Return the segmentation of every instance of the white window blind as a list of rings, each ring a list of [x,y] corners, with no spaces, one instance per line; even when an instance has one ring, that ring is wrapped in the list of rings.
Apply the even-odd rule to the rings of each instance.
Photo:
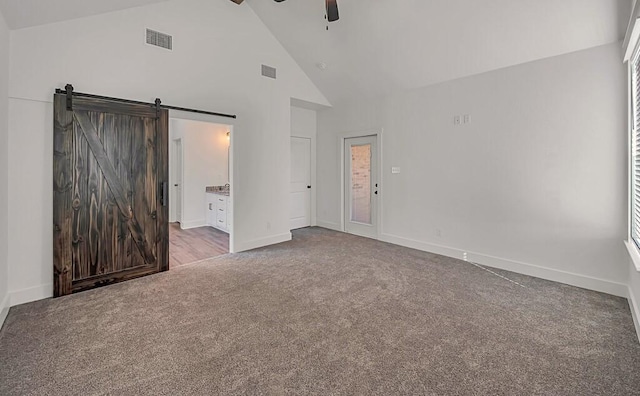
[[[631,100],[632,116],[631,124],[632,128],[631,135],[631,197],[630,195],[631,203],[631,236],[636,245],[640,248],[640,133],[639,129],[640,123],[640,52],[637,48],[632,58],[631,73]]]

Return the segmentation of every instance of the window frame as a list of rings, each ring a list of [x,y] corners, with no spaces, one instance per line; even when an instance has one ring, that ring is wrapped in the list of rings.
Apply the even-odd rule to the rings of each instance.
[[[640,145],[635,146],[636,138],[636,134],[640,139],[640,124],[636,111],[639,91],[637,83],[640,78],[640,73],[636,73],[636,63],[640,63],[640,41],[637,36],[629,42],[629,47],[633,48],[628,59],[627,64],[628,115],[627,141],[628,145],[628,214],[627,218],[628,222],[627,239],[625,243],[632,261],[640,273],[640,234],[637,239],[634,236],[634,219],[635,189],[635,181],[640,178],[640,172],[636,175],[634,171],[635,157],[640,155]],[[638,115],[640,115],[640,109],[638,109]]]

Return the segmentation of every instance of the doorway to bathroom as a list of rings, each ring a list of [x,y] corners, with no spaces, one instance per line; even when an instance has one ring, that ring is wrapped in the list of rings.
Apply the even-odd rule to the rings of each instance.
[[[229,253],[231,236],[233,229],[233,208],[231,176],[231,160],[232,150],[231,145],[232,125],[219,123],[204,119],[181,118],[181,114],[171,113],[169,123],[169,182],[170,190],[169,227],[169,269],[199,262]]]

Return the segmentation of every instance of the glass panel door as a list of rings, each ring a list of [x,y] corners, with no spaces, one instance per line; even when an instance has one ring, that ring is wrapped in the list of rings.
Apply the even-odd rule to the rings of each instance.
[[[363,145],[351,145],[351,198],[350,205],[351,221],[367,224],[371,224],[371,202],[372,198],[371,183],[371,144]]]
[[[344,155],[345,161],[345,232],[377,239],[377,208],[378,186],[376,167],[377,161],[377,136],[371,136],[345,139]]]

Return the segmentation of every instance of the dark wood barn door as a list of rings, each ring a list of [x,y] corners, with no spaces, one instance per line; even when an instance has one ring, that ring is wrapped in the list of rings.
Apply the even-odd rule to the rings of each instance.
[[[124,103],[101,99],[73,97],[72,110],[67,109],[66,94],[56,94],[54,98],[54,162],[53,167],[54,295],[58,296],[168,270],[168,204],[161,191],[168,179],[168,111],[163,109],[158,112],[152,106]]]

